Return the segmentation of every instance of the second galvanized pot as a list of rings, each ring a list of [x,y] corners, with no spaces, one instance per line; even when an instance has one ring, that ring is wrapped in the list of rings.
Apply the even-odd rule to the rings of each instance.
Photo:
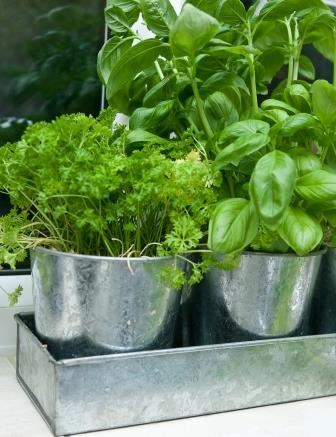
[[[233,271],[228,271],[212,268],[206,275],[203,281],[193,289],[190,295],[182,305],[189,310],[183,312],[188,315],[185,321],[191,344],[208,344],[249,340],[261,338],[272,338],[293,335],[301,335],[307,333],[309,329],[308,324],[313,291],[323,252],[318,252],[306,257],[290,255],[245,252],[241,257],[239,267]]]
[[[38,248],[31,252],[36,328],[38,335],[54,348],[81,346],[90,347],[90,354],[103,351],[122,352],[171,347],[173,341],[175,324],[179,309],[181,295],[180,290],[171,287],[160,279],[162,269],[173,267],[177,262],[179,268],[184,268],[184,262],[171,257],[139,258],[119,258],[79,255]]]

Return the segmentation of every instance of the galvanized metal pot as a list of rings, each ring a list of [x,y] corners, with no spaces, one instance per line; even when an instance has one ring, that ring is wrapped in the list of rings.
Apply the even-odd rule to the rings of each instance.
[[[162,269],[174,266],[176,262],[180,268],[184,268],[184,262],[171,257],[137,258],[119,258],[79,255],[39,248],[31,251],[33,291],[35,310],[36,329],[41,338],[53,345],[82,345],[101,348],[107,352],[122,352],[158,348],[166,348],[172,346],[174,331],[181,295],[180,291],[171,287],[160,280],[159,274]]]
[[[249,340],[261,338],[271,338],[303,334],[308,331],[309,314],[314,287],[323,251],[304,257],[300,257],[289,254],[273,254],[246,252],[241,257],[239,268],[233,271],[226,271],[213,268],[207,273],[203,281],[193,289],[187,303],[189,307],[187,321],[190,343],[198,345]]]
[[[331,248],[323,256],[315,289],[312,312],[312,321],[314,329],[314,333],[323,334],[332,333],[336,333],[336,248]]]

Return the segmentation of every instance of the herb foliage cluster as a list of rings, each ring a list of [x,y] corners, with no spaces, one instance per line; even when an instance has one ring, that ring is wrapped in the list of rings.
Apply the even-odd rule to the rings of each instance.
[[[109,0],[105,13],[112,36],[100,51],[98,58],[98,71],[107,91],[107,98],[111,106],[130,116],[130,129],[136,129],[140,136],[155,134],[167,139],[172,132],[181,139],[186,131],[192,133],[203,147],[208,159],[214,160],[214,168],[223,173],[222,198],[210,219],[208,245],[210,249],[235,256],[245,249],[273,252],[293,252],[304,256],[324,244],[333,245],[336,210],[335,136],[336,114],[336,22],[334,14],[322,0],[269,0],[263,7],[259,1],[246,10],[241,0],[189,0],[184,6],[180,15],[176,15],[168,0]],[[303,54],[303,47],[311,43],[321,54],[334,63],[334,83],[315,79],[315,69],[311,60]],[[142,41],[131,27],[141,14],[153,37]],[[287,77],[272,91],[277,73],[285,68]]]

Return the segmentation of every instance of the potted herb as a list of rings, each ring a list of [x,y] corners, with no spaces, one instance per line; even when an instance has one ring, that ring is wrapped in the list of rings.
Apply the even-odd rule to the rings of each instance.
[[[321,4],[307,10],[305,5],[295,5],[299,12],[288,15],[292,5],[290,1],[278,2],[270,2],[261,10],[256,22],[257,34],[262,22],[271,19],[278,28],[284,27],[288,38],[277,35],[278,45],[273,41],[274,50],[282,50],[284,62],[288,64],[288,76],[273,92],[272,98],[266,99],[254,113],[256,117],[230,125],[219,134],[219,149],[215,162],[216,167],[224,170],[231,183],[232,198],[222,201],[215,210],[210,222],[208,244],[213,251],[225,253],[224,264],[230,268],[239,267],[230,273],[213,268],[197,291],[204,314],[202,332],[196,328],[198,341],[208,343],[242,339],[268,337],[308,333],[309,310],[323,247],[333,244],[334,225],[332,205],[336,194],[336,176],[329,157],[333,155],[333,140],[330,130],[330,113],[335,87],[325,81],[316,81],[312,85],[299,76],[302,67],[302,76],[313,78],[314,68],[301,53],[304,44],[314,42],[322,52],[335,38],[323,31],[321,25],[333,29],[335,17]],[[244,144],[244,139],[248,134],[250,140]]]
[[[312,61],[302,54],[305,44],[314,44],[319,51],[335,59],[333,45],[334,16],[328,7],[320,0],[309,3],[290,0],[274,0],[261,7],[258,2],[247,10],[239,0],[229,0],[225,2],[188,1],[178,18],[167,2],[131,2],[126,5],[110,0],[106,12],[107,21],[113,35],[100,52],[98,60],[98,70],[107,90],[108,101],[130,117],[130,126],[141,135],[151,132],[165,137],[173,132],[178,138],[187,130],[195,135],[210,159],[214,159],[214,168],[223,172],[223,201],[218,204],[211,218],[209,230],[209,249],[226,254],[222,263],[227,268],[241,266],[233,272],[211,269],[196,293],[202,297],[195,318],[203,336],[202,342],[223,341],[223,332],[228,331],[226,313],[247,336],[277,336],[303,332],[302,324],[307,314],[324,244],[330,244],[333,231],[333,223],[325,204],[336,199],[336,176],[328,164],[330,137],[316,109],[314,91],[320,86],[318,82],[311,86],[315,71]],[[149,29],[155,34],[155,38],[143,41],[130,28],[141,11]],[[286,76],[270,96],[276,74],[285,68]],[[239,256],[247,248],[250,253]]]
[[[36,329],[50,345],[86,339],[91,344],[105,347],[109,350],[122,351],[171,346],[173,338],[175,322],[181,296],[179,290],[185,281],[185,254],[197,247],[206,227],[209,207],[217,201],[213,185],[219,184],[220,179],[200,153],[193,138],[186,136],[183,141],[163,140],[154,135],[139,144],[123,127],[110,131],[111,110],[97,120],[80,114],[63,116],[50,123],[40,122],[28,128],[20,141],[1,148],[1,189],[9,194],[14,208],[8,215],[0,218],[1,262],[13,266],[24,258],[29,248],[31,252]]]

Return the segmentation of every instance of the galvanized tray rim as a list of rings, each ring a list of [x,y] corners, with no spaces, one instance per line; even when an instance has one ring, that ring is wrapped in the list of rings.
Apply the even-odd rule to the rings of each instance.
[[[217,344],[201,346],[182,347],[167,349],[120,353],[97,355],[86,357],[82,357],[57,360],[53,357],[49,351],[23,321],[21,316],[32,316],[33,312],[22,312],[14,315],[15,321],[27,331],[28,331],[32,339],[55,366],[64,366],[69,367],[84,364],[94,364],[101,361],[108,362],[125,359],[135,359],[141,357],[163,356],[202,352],[244,348],[249,348],[266,346],[273,344],[301,343],[303,341],[320,339],[325,340],[331,339],[336,337],[336,333],[332,334],[324,334],[295,337],[271,339],[263,340]]]

